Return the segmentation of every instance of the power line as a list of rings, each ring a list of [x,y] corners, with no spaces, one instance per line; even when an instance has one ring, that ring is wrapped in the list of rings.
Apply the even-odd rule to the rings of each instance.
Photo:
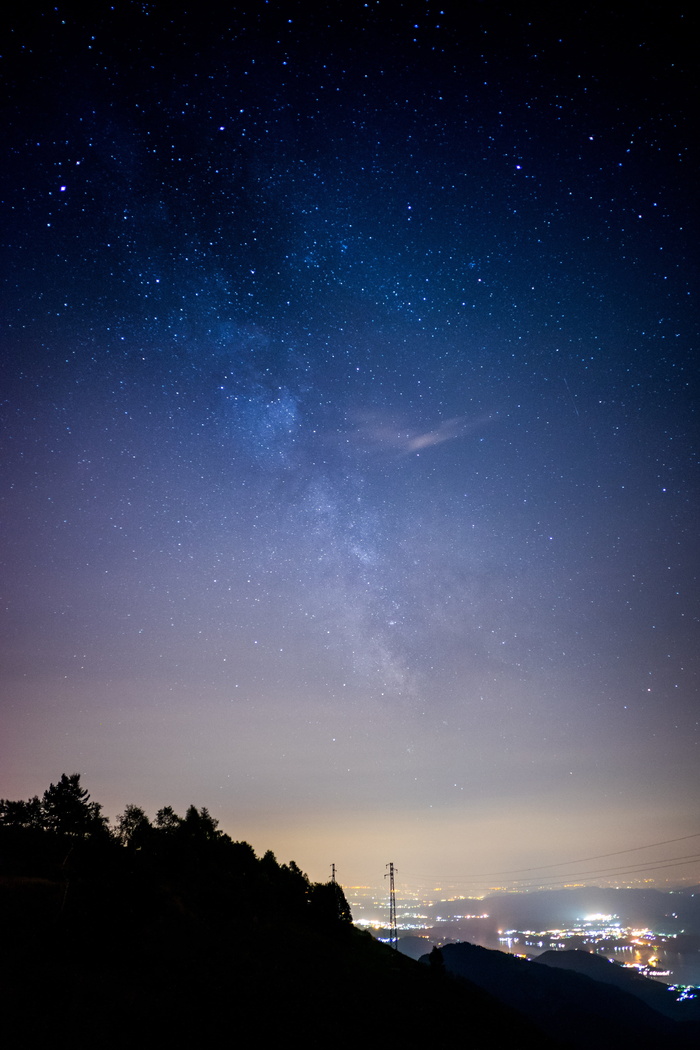
[[[582,879],[589,881],[595,878],[602,878],[609,879],[624,875],[644,873],[696,862],[700,859],[700,853],[680,858],[671,859],[654,865],[643,864],[628,868],[622,868],[592,869],[588,871],[580,872],[563,873],[559,875],[531,876],[524,878],[511,880],[512,883],[520,884],[520,888],[525,891],[535,886],[540,886],[547,882],[553,883],[551,888],[555,888],[559,885]],[[473,889],[487,888],[492,890],[496,888],[484,882],[476,883],[472,880],[462,879],[455,883],[463,886],[470,883]],[[443,884],[448,880],[442,879]]]
[[[565,880],[576,879],[588,876],[598,877],[603,876],[608,878],[617,875],[647,872],[700,860],[700,853],[679,858],[671,859],[655,865],[648,865],[644,864],[625,869],[614,868],[598,869],[593,869],[589,871],[568,873],[563,873],[557,876],[548,875],[539,880],[538,876],[531,876],[527,878],[511,880],[516,883],[544,881],[550,879],[558,882]]]
[[[589,861],[611,857],[664,845],[688,840],[688,839],[700,837],[700,832],[692,834],[637,847],[567,861],[557,862],[550,864],[517,869],[513,869],[484,873],[478,873],[466,876],[457,875],[451,876],[418,875],[408,872],[403,873],[413,878],[423,878],[440,881],[469,881],[479,878],[486,878],[531,871],[539,871],[571,864],[585,863]]]

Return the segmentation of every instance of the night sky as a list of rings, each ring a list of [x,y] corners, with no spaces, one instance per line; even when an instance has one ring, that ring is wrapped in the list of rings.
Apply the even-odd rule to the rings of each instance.
[[[208,4],[96,3],[87,17],[68,4],[15,6],[3,29],[2,302],[2,797],[27,798],[74,771],[112,819],[126,806],[207,806],[228,833],[324,879],[335,861],[341,882],[379,884],[390,860],[405,884],[476,891],[516,882],[498,872],[580,859],[698,833],[697,352],[696,90],[689,5],[601,6],[404,3],[260,3]],[[658,884],[700,878],[700,860],[659,869],[668,858],[698,856],[698,838],[599,861],[606,869],[644,864]],[[552,867],[547,878],[596,866]]]

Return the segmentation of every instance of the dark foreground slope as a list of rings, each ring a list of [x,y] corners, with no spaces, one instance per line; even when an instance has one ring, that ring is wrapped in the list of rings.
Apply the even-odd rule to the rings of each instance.
[[[211,1046],[252,1040],[262,1048],[300,1039],[303,1047],[398,1046],[449,1046],[458,1031],[463,1048],[537,1045],[544,1049],[566,1046],[566,1041],[542,1036],[536,1025],[495,1001],[487,992],[415,963],[355,930],[335,886],[312,885],[295,865],[280,865],[270,853],[259,860],[248,845],[218,838],[207,843],[161,842],[152,848],[127,849],[111,840],[71,842],[46,833],[0,829],[0,920],[3,929],[2,980],[4,1047],[59,1045],[82,1047]]]
[[[445,945],[438,954],[448,973],[466,979],[499,998],[502,1002],[525,1015],[552,1038],[563,1037],[572,1048],[633,1047],[637,1050],[648,1047],[695,1047],[700,1045],[700,1028],[692,1021],[674,1020],[626,990],[571,970],[556,968],[466,943]],[[422,961],[435,963],[437,958],[425,956]]]

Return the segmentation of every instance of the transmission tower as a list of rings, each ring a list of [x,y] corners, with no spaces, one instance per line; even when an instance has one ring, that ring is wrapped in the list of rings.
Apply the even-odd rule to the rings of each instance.
[[[336,867],[335,863],[331,863],[331,883],[334,884],[336,883]]]
[[[390,912],[390,918],[389,922],[390,930],[390,936],[389,940],[394,949],[398,950],[395,889],[395,869],[392,861],[387,866],[389,871],[384,877],[389,877],[390,897],[390,902],[389,906]]]

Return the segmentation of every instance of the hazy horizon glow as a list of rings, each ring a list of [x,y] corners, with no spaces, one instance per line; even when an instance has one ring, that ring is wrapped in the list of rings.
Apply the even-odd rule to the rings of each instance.
[[[205,24],[195,15],[133,8],[77,23],[50,11],[9,34],[9,158],[5,171],[2,517],[4,564],[2,715],[4,735],[0,796],[29,797],[74,770],[113,819],[130,802],[145,808],[207,806],[228,833],[324,879],[335,862],[342,882],[379,885],[389,859],[411,885],[482,886],[471,876],[555,863],[690,835],[698,830],[697,315],[690,295],[696,278],[690,33],[674,6],[624,25],[583,12],[514,15],[498,4],[443,8],[409,3],[393,14],[341,4],[330,22],[282,4],[239,6]],[[700,861],[655,870],[665,859],[697,853],[692,842],[640,854],[659,886],[700,879]]]

